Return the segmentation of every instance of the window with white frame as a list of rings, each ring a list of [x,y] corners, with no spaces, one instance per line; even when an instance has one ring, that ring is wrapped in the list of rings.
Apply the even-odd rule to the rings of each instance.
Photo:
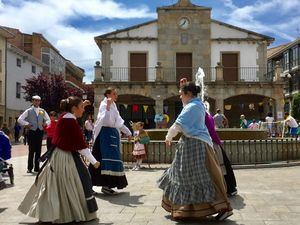
[[[283,65],[283,67],[284,71],[285,71],[289,69],[289,52],[287,51],[288,52],[284,52]]]
[[[298,45],[292,48],[292,65],[293,67],[299,65],[299,47]]]

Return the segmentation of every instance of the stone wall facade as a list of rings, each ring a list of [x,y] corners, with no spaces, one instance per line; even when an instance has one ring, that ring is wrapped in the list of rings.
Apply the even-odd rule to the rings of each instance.
[[[210,67],[211,43],[211,9],[197,6],[190,6],[184,7],[175,5],[175,6],[157,8],[158,18],[158,60],[163,67],[171,68],[176,65],[176,59],[173,57],[178,53],[192,53],[193,59],[193,67]],[[190,22],[190,26],[186,29],[181,29],[179,25],[180,21],[183,17],[187,18]]]

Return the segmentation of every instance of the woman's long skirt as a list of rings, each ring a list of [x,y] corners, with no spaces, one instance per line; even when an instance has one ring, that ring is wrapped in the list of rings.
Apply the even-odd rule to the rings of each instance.
[[[197,139],[182,136],[177,145],[175,157],[170,168],[166,170],[162,176],[158,181],[159,188],[163,189],[163,193],[162,206],[166,211],[171,212],[171,216],[176,219],[189,218],[202,218],[223,211],[231,211],[232,209],[227,197],[225,183],[218,161],[214,152],[209,145],[202,141]]]
[[[218,145],[214,143],[214,149],[216,153],[220,166],[220,167],[225,179],[227,189],[227,193],[230,195],[235,192],[235,194],[237,190],[236,187],[237,186],[235,177],[231,164],[230,160],[229,160],[225,151],[222,147],[221,145]]]
[[[92,186],[86,188],[86,180],[83,185],[81,176],[85,176],[89,181],[90,179],[86,168],[82,161],[78,160],[79,156],[73,155],[74,153],[64,151],[56,148],[52,154],[50,159],[40,174],[36,183],[32,185],[18,209],[23,213],[36,218],[43,222],[66,223],[83,221],[87,221],[97,218],[96,214],[97,206],[95,198],[92,196],[86,196],[86,189],[90,188],[92,191]]]
[[[233,169],[232,168],[230,160],[229,160],[225,151],[222,147],[221,145],[220,147],[222,151],[222,153],[225,169],[226,167],[226,174],[224,176],[226,182],[227,188],[227,192],[230,196],[230,194],[235,192],[238,190],[236,189],[237,185],[236,180]]]
[[[92,181],[93,186],[103,186],[105,187],[123,189],[128,185],[127,180],[125,175],[123,162],[121,158],[120,147],[120,138],[118,130],[115,128],[106,127],[102,127],[100,132],[95,141],[92,152],[93,156],[102,164],[97,170],[90,164],[89,169],[91,175]]]

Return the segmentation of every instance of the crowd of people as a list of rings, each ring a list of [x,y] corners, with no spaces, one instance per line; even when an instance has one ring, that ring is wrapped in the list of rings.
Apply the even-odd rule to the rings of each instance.
[[[83,115],[85,103],[79,97],[70,97],[62,100],[60,105],[62,113],[57,117],[56,112],[49,112],[50,116],[40,106],[41,100],[39,96],[32,96],[32,106],[23,113],[18,119],[18,123],[27,128],[29,149],[27,173],[34,169],[37,174],[36,179],[18,208],[23,213],[37,218],[42,222],[67,223],[75,221],[88,221],[96,218],[96,212],[98,208],[94,195],[93,186],[101,186],[103,194],[112,195],[119,193],[114,189],[124,189],[128,184],[120,151],[121,132],[127,136],[129,142],[133,137],[134,142],[132,154],[136,160],[135,170],[139,169],[143,160],[146,156],[146,145],[150,140],[140,121],[135,124],[134,135],[124,123],[115,104],[118,96],[116,89],[109,88],[105,91],[95,123],[89,116],[85,122],[83,131],[76,120]],[[169,130],[165,141],[167,146],[171,145],[172,139],[178,132],[183,133],[176,148],[176,155],[170,167],[161,177],[158,181],[158,185],[163,191],[162,207],[172,214],[173,219],[192,218],[204,218],[208,216],[215,215],[216,220],[223,220],[232,215],[232,210],[227,196],[236,194],[236,183],[230,163],[215,132],[214,120],[206,111],[203,103],[197,96],[201,89],[192,82],[187,82],[180,85],[180,95],[184,107],[181,113]],[[44,163],[40,168],[40,157],[41,137],[44,131],[48,134],[47,143],[47,152],[42,156]],[[84,156],[90,163],[87,169],[80,156]],[[92,150],[87,147],[92,140],[93,144]],[[189,118],[194,118],[193,122]]]
[[[244,129],[256,130],[263,129],[267,131],[269,137],[292,137],[296,138],[300,136],[300,121],[296,122],[298,121],[286,111],[284,115],[284,120],[278,121],[276,122],[273,116],[273,112],[269,112],[265,118],[265,119],[258,120],[254,118],[251,120],[247,120],[244,114],[240,114],[239,124],[239,128]],[[217,113],[213,117],[215,125],[215,128],[221,129],[224,128],[228,128],[229,126],[228,120],[224,114],[222,114],[220,109],[217,109]]]
[[[48,114],[45,110],[40,107],[41,100],[39,96],[32,96],[32,106],[23,112],[16,121],[15,134],[20,135],[21,129],[20,125],[26,128],[26,136],[29,150],[27,168],[27,173],[37,172],[36,179],[18,208],[24,214],[37,218],[42,222],[66,223],[91,220],[96,218],[97,205],[93,186],[101,186],[101,192],[107,195],[115,195],[119,193],[115,190],[125,188],[128,184],[120,150],[121,134],[125,135],[129,141],[134,140],[132,152],[133,157],[136,161],[133,171],[140,170],[142,161],[147,157],[147,144],[151,141],[142,122],[132,124],[133,132],[125,125],[116,105],[118,96],[116,88],[108,88],[104,94],[104,98],[100,104],[95,124],[90,114],[87,118],[82,129],[77,120],[82,117],[86,105],[90,103],[73,96],[63,99],[60,104],[61,114],[53,111]],[[215,128],[227,128],[229,124],[228,120],[219,108],[216,115],[211,116],[209,112],[209,106],[198,97],[201,88],[183,78],[180,83],[179,93],[183,108],[173,125],[169,128],[165,140],[165,145],[170,146],[174,137],[181,132],[181,137],[176,145],[175,156],[171,165],[157,181],[158,187],[163,190],[162,206],[175,220],[189,218],[203,219],[214,215],[216,220],[220,221],[224,220],[233,214],[228,197],[237,195],[237,185],[234,173],[221,141]],[[289,126],[291,135],[296,135],[298,124],[293,117],[285,113],[285,123]],[[244,115],[240,116],[240,128],[258,129],[259,125],[255,119],[249,124]],[[44,131],[47,135],[47,152],[41,157],[41,148]],[[269,132],[272,132],[273,116],[270,112],[266,118]],[[86,166],[85,161],[89,161],[89,167]],[[3,133],[7,132],[4,125]],[[41,168],[39,162],[44,162]]]

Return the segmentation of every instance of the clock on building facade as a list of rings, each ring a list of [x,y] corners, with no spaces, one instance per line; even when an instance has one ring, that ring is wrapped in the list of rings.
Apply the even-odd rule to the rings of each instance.
[[[179,24],[178,24],[180,28],[185,30],[189,28],[190,26],[190,21],[187,17],[183,17],[179,20]]]

